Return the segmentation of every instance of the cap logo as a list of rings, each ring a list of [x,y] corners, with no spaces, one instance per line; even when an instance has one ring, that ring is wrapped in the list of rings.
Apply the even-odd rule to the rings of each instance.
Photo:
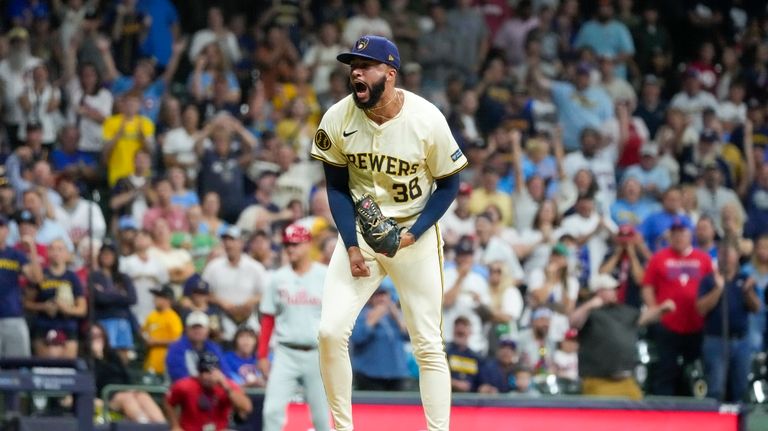
[[[390,53],[388,56],[388,61],[393,62],[395,60],[393,56]]]
[[[362,37],[357,41],[356,45],[356,49],[357,51],[361,51],[365,49],[368,46],[369,42],[368,38],[364,37]]]

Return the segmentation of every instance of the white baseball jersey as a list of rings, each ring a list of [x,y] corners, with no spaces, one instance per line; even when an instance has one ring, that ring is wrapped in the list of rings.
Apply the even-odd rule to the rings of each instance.
[[[430,195],[435,180],[457,173],[467,165],[467,160],[452,135],[444,116],[433,104],[419,96],[398,88],[404,95],[403,107],[397,116],[379,125],[367,117],[355,104],[351,94],[334,105],[326,112],[316,133],[311,153],[312,157],[335,166],[348,167],[350,179],[349,184],[353,199],[358,200],[365,194],[370,194],[376,200],[385,216],[393,217],[401,224],[410,225],[423,209]]]
[[[274,337],[277,342],[308,346],[316,345],[321,311],[321,305],[323,286],[327,270],[326,266],[319,263],[313,263],[309,271],[302,275],[297,274],[290,266],[285,266],[275,271],[267,288],[264,290],[260,305],[260,313],[275,316],[275,322]]]

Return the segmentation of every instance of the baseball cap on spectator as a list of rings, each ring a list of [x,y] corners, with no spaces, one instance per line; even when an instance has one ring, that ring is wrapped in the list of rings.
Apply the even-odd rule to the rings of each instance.
[[[184,296],[189,296],[192,294],[210,294],[210,286],[199,274],[195,273],[186,280],[183,285],[183,292]]]
[[[27,132],[32,131],[42,130],[42,124],[38,122],[31,121],[26,124],[26,130]]]
[[[714,130],[710,129],[706,129],[701,132],[701,133],[699,138],[700,142],[709,143],[714,143],[719,141],[720,139],[718,135]]]
[[[618,287],[619,283],[615,278],[608,274],[599,274],[592,277],[589,282],[589,287],[592,292],[602,289],[614,289]]]
[[[85,14],[84,19],[89,20],[94,20],[99,19],[99,16],[96,10],[92,9],[88,9]]]
[[[592,67],[590,63],[584,61],[577,63],[576,69],[576,73],[579,74],[590,74],[592,69]]]
[[[174,292],[171,286],[167,284],[165,284],[157,288],[149,290],[151,294],[173,300],[175,296]]]
[[[21,210],[17,215],[16,220],[18,224],[27,223],[31,224],[35,224],[35,218],[31,211],[27,210]]]
[[[700,74],[698,70],[693,68],[689,68],[685,70],[683,74],[683,78],[687,79],[688,78],[698,78]]]
[[[209,316],[205,313],[201,311],[197,310],[198,311],[193,311],[186,317],[185,324],[186,327],[201,326],[208,328],[210,323]]]
[[[552,312],[549,308],[543,307],[539,307],[533,311],[531,319],[534,320],[542,318],[551,318],[552,314]]]
[[[53,345],[58,345],[58,346],[66,344],[67,338],[65,331],[55,329],[51,329],[46,333],[45,340],[45,344],[50,346]]]
[[[199,372],[207,372],[219,369],[220,366],[219,363],[220,362],[218,356],[212,352],[208,351],[205,351],[198,355],[197,368]]]
[[[672,222],[669,229],[673,231],[677,231],[687,229],[691,229],[692,227],[688,222],[687,224],[685,220],[684,219],[680,217],[676,217]]]
[[[620,226],[619,225],[618,236],[627,237],[635,236],[637,232],[636,228],[631,224],[624,224]]]
[[[9,31],[6,36],[10,41],[17,40],[29,40],[29,33],[25,28],[21,27],[15,27]]]
[[[286,228],[283,234],[283,244],[296,244],[305,243],[311,241],[311,235],[308,229],[301,225],[296,223],[286,226]]]
[[[659,78],[653,74],[649,74],[644,76],[643,81],[643,85],[659,85],[660,83]]]
[[[120,231],[129,230],[138,230],[138,226],[133,217],[129,215],[124,215],[119,218],[118,224],[118,228]]]
[[[509,348],[513,350],[517,350],[517,346],[516,342],[510,339],[503,339],[499,341],[498,346],[499,349],[504,348]]]
[[[469,183],[465,182],[461,182],[459,187],[458,194],[461,195],[471,195],[472,191],[473,191],[472,187]]]
[[[455,247],[455,253],[458,255],[463,255],[474,254],[475,249],[474,248],[474,241],[472,237],[467,235],[463,235],[459,240]]]
[[[641,147],[640,151],[640,155],[643,156],[657,157],[659,152],[659,149],[657,144],[653,143],[646,143]]]
[[[557,242],[553,247],[551,251],[554,254],[562,256],[567,257],[570,255],[570,251],[568,247],[563,243],[561,242]]]
[[[221,233],[220,237],[222,238],[240,239],[242,234],[241,230],[237,226],[231,225],[225,231]]]
[[[117,248],[117,246],[113,239],[112,239],[108,237],[104,239],[100,248],[100,252],[106,250],[110,250],[114,252],[116,252]]]
[[[353,59],[358,58],[362,58],[377,61],[388,65],[396,69],[400,69],[400,58],[398,50],[394,43],[382,36],[368,35],[364,35],[356,41],[350,52],[339,54],[336,59],[345,64],[350,64]]]
[[[707,159],[703,164],[703,169],[704,171],[711,170],[718,170],[719,166],[716,160],[712,159]]]

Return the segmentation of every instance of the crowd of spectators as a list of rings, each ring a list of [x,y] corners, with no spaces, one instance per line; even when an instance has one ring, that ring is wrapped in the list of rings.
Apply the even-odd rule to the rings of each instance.
[[[282,228],[295,221],[312,231],[314,259],[327,264],[337,239],[319,164],[307,157],[323,111],[348,94],[348,70],[335,59],[365,33],[387,36],[398,45],[402,61],[399,86],[429,99],[444,113],[469,163],[457,199],[439,224],[445,241],[444,330],[455,392],[542,394],[556,392],[547,376],[581,385],[583,393],[640,397],[644,394],[691,395],[690,366],[702,366],[711,397],[737,401],[745,395],[750,357],[765,350],[768,249],[768,9],[760,0],[595,0],[316,1],[282,0],[255,3],[153,0],[9,0],[4,3],[0,56],[3,168],[0,189],[0,356],[92,357],[98,384],[137,382],[136,369],[163,382],[197,375],[202,352],[230,380],[244,387],[265,386],[257,365],[258,303],[272,271],[285,262],[280,242]],[[418,378],[393,285],[387,279],[361,313],[350,342],[358,389],[404,390]],[[115,393],[109,407],[138,422],[164,421],[160,408],[144,392]],[[638,383],[635,371],[640,336],[653,345],[649,379]]]

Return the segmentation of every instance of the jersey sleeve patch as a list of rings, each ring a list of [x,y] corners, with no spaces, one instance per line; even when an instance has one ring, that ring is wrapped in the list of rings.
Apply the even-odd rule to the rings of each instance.
[[[314,137],[314,141],[319,150],[326,151],[330,148],[332,144],[331,140],[326,131],[322,129],[318,129]]]
[[[459,149],[457,149],[451,156],[452,161],[455,162],[463,155],[462,151]]]

